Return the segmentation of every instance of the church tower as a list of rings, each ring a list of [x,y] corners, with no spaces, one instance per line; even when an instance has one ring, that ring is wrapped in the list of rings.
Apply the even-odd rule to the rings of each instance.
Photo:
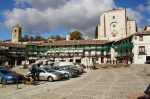
[[[136,21],[132,19],[129,19],[126,14],[126,9],[111,9],[113,10],[104,11],[100,17],[100,25],[98,27],[98,39],[100,39],[113,40],[125,37],[130,35],[136,32],[136,26],[137,28]]]
[[[21,39],[21,34],[22,28],[18,26],[18,23],[17,26],[13,26],[12,31],[12,42],[19,42],[20,37]]]

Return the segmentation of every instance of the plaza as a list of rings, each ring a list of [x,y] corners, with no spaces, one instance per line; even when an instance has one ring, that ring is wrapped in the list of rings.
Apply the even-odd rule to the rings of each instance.
[[[150,81],[149,76],[146,75],[146,73],[137,71],[132,69],[129,67],[121,67],[119,68],[113,68],[105,69],[99,68],[94,70],[86,69],[85,68],[86,73],[85,73],[79,77],[73,78],[69,80],[65,80],[54,82],[47,82],[43,81],[38,83],[40,84],[35,86],[33,85],[26,85],[20,84],[18,89],[16,89],[16,85],[7,85],[3,87],[0,87],[0,92],[1,90],[0,97],[2,99],[131,99],[133,98],[128,98],[129,95],[136,94],[144,94],[144,92],[148,86]],[[134,98],[132,99],[136,99],[138,98]]]

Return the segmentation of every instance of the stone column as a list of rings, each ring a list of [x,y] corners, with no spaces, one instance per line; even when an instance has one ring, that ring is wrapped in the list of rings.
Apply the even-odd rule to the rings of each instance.
[[[15,66],[17,66],[17,58],[15,61]]]
[[[101,58],[98,58],[98,63],[101,64]]]

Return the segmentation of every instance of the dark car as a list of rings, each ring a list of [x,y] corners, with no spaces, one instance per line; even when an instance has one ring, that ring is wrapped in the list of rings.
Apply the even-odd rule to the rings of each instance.
[[[0,83],[4,84],[15,83],[18,81],[18,82],[22,82],[23,78],[23,75],[20,74],[10,70],[6,69],[0,69]]]
[[[7,66],[3,65],[1,67],[0,65],[0,69],[9,69]]]
[[[68,66],[54,66],[50,67],[52,68],[52,70],[63,73],[64,74],[66,78],[73,77],[77,76],[78,72],[79,71],[71,68],[69,67],[71,66],[66,65]],[[67,75],[66,76],[66,74],[67,74]]]
[[[149,60],[144,63],[146,64],[150,64],[150,60]]]

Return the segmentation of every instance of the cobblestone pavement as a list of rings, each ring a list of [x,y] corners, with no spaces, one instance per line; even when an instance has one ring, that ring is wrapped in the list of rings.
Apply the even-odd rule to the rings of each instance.
[[[86,69],[87,73],[84,73],[81,77],[71,78],[70,80],[66,80],[53,82],[48,82],[44,81],[40,82],[40,85],[32,86],[34,85],[20,85],[18,86],[22,89],[15,89],[15,86],[11,85],[3,86],[5,87],[0,87],[0,99],[129,99],[127,95],[132,94],[144,93],[149,84],[150,80],[149,76],[148,76],[144,73],[139,72],[131,69],[129,68],[122,67],[120,68],[100,69],[92,70]],[[12,86],[14,87],[9,87]]]

